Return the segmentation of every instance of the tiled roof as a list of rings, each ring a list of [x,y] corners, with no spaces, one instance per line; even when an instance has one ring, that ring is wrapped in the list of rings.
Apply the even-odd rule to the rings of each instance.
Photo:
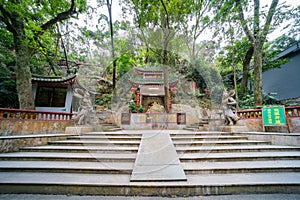
[[[32,81],[39,82],[52,82],[56,83],[61,82],[68,82],[72,80],[76,77],[76,75],[66,76],[68,77],[56,76],[44,76],[36,75],[32,75]]]

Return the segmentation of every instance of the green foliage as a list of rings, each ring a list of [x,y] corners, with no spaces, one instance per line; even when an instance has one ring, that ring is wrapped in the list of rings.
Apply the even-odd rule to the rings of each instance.
[[[0,66],[13,66],[15,65],[14,52],[13,53],[14,49],[12,34],[5,29],[0,26],[0,62]]]
[[[137,108],[137,109],[139,112],[143,112],[145,109],[142,105]]]
[[[107,107],[105,108],[110,108],[111,104],[110,106],[111,100],[113,95],[111,94],[103,94],[100,96],[96,97],[95,102],[94,100],[95,105],[102,106]]]
[[[239,96],[239,99],[238,104],[241,110],[242,109],[249,109],[254,107],[254,96],[249,94],[241,96]]]
[[[253,94],[247,94],[239,97],[239,105],[240,109],[250,109],[255,107],[254,101],[254,97]],[[276,93],[267,93],[269,94],[263,93],[263,105],[277,105],[281,104],[281,101],[276,98]]]
[[[172,24],[176,24],[182,20],[187,17],[186,13],[191,13],[194,3],[194,1],[189,0],[185,1],[177,0],[172,0],[168,1],[164,0],[161,1],[159,0],[122,0],[123,5],[128,5],[123,7],[123,12],[134,12],[134,17],[135,23],[142,27],[146,27],[148,28],[153,27],[161,23],[161,19],[165,17],[167,12],[169,23]]]
[[[242,72],[242,64],[244,57],[246,53],[250,47],[251,46],[249,40],[245,37],[241,38],[243,39],[236,41],[234,44],[234,48],[231,44],[229,45],[224,47],[222,51],[218,54],[220,55],[216,58],[217,67],[222,76],[225,76],[229,74],[233,73],[232,64],[234,62],[235,67],[237,72],[238,73]],[[232,62],[232,57],[233,59],[233,61]],[[234,55],[231,54],[235,53],[234,54]]]
[[[53,1],[43,0],[36,1],[28,0],[23,1],[5,1],[1,6],[9,13],[14,13],[15,19],[18,19],[18,17],[23,20],[24,24],[24,29],[26,36],[26,40],[25,42],[30,50],[31,56],[30,65],[32,73],[45,74],[51,70],[57,64],[58,60],[61,56],[57,50],[59,49],[57,41],[57,37],[60,37],[56,31],[55,26],[53,26],[47,29],[42,27],[50,20],[53,20],[58,14],[64,12],[69,9],[71,5],[71,1],[65,0],[51,0]],[[86,0],[76,0],[75,3],[75,7],[79,13],[85,11],[86,4]],[[3,30],[5,30],[7,26],[0,26],[0,30],[1,38],[6,35]],[[0,16],[4,19],[8,17],[4,12],[0,12]],[[12,34],[10,37],[11,45],[13,45],[13,39]]]
[[[18,100],[16,88],[16,82],[15,78],[11,77],[12,73],[10,70],[8,70],[3,64],[0,68],[0,107],[5,108],[18,108],[19,104],[18,105]]]
[[[135,102],[129,102],[129,112],[134,113],[138,112],[137,111],[137,108]]]
[[[218,71],[212,67],[208,66],[208,64],[202,59],[195,59],[188,68],[183,71],[183,73],[187,71],[186,78],[190,78],[195,81],[198,88],[202,89],[203,92],[205,90],[203,89],[208,89],[210,91],[211,97],[210,95],[213,104],[217,104],[221,102],[224,88],[223,87],[222,79]]]

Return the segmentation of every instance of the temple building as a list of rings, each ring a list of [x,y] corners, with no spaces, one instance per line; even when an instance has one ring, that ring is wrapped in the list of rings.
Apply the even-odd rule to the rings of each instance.
[[[76,75],[66,77],[56,76],[55,77],[51,76],[43,76],[33,75],[32,77],[33,93],[35,101],[36,110],[41,110],[57,112],[72,112],[72,98],[73,100],[72,86],[75,82],[76,78]]]
[[[76,75],[75,75],[70,75],[65,77],[59,76],[45,76],[33,75],[32,78],[33,94],[35,101],[36,110],[41,110],[55,112],[64,112],[73,113],[78,111],[79,103],[79,99],[74,97],[73,92],[73,88],[80,88],[85,91],[87,90],[93,99],[97,93],[89,90],[80,84]]]
[[[133,92],[134,100],[137,108],[141,106],[144,108],[145,112],[151,112],[151,107],[154,105],[160,105],[160,107],[164,105],[164,99],[165,95],[164,86],[164,77],[162,67],[152,67],[144,66],[146,67],[135,68],[135,74],[129,81],[131,84],[131,92]],[[172,93],[176,91],[176,85],[179,81],[174,79],[168,70],[169,76],[168,80],[169,84],[168,86],[169,98],[169,111],[172,112]],[[163,110],[156,110],[156,112],[164,112],[164,108]]]

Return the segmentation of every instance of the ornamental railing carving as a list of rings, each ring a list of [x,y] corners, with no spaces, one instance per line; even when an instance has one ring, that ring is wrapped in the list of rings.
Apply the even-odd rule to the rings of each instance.
[[[73,121],[72,118],[73,113],[60,112],[56,112],[37,110],[32,110],[16,109],[0,108],[0,120],[2,119],[21,120],[28,120],[47,121]]]

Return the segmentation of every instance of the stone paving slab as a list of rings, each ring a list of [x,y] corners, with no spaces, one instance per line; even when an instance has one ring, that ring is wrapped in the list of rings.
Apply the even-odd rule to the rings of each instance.
[[[38,172],[40,173],[28,172],[0,172],[0,185],[5,184],[53,184],[57,185],[60,184],[67,185],[65,184],[80,185],[95,185],[102,186],[100,185],[115,186],[206,186],[217,186],[240,185],[265,185],[270,184],[279,185],[283,184],[288,185],[296,184],[300,186],[300,173],[292,172],[270,173],[245,173],[223,174],[202,174],[201,176],[197,175],[186,175],[188,181],[158,181],[130,182],[130,174],[118,174],[117,176],[112,174],[91,174],[69,173],[46,173]]]
[[[59,169],[90,170],[102,170],[106,169],[117,170],[132,170],[134,165],[134,162],[123,162],[119,163],[115,162],[73,162],[59,161],[55,162],[47,161],[1,161],[0,164],[0,169]]]
[[[112,135],[117,136],[123,135],[132,136],[142,136],[142,133],[140,132],[136,132],[132,131],[132,132],[128,130],[122,130],[122,131],[106,132],[89,132],[81,134],[82,135],[100,135],[98,136],[103,135],[109,135],[114,136]]]
[[[214,144],[212,145],[217,144],[251,144],[251,143],[255,144],[264,143],[262,144],[269,143],[265,141],[249,140],[222,140],[214,141],[216,140],[211,141],[209,140],[207,141],[174,141],[175,146],[176,145],[179,145],[184,144],[182,145],[199,144]]]
[[[252,194],[230,195],[216,195],[208,196],[182,197],[175,197],[177,196],[169,197],[162,197],[158,196],[154,197],[134,196],[112,196],[92,195],[94,196],[88,195],[52,195],[30,194],[0,194],[0,199],[3,200],[59,200],[115,200],[300,200],[300,194]]]
[[[75,139],[133,139],[138,140],[136,139],[140,139],[142,138],[141,134],[140,136],[129,136],[125,135],[123,136],[119,135],[115,136],[99,135],[100,136],[92,135],[84,135],[80,136],[73,136],[68,138]]]
[[[239,152],[235,153],[231,152],[225,153],[209,153],[203,152],[205,153],[185,153],[179,154],[180,158],[181,159],[185,159],[204,158],[249,158],[265,158],[263,157],[270,158],[274,158],[278,157],[278,158],[282,157],[291,158],[296,157],[300,157],[300,152]]]
[[[91,150],[95,151],[99,150],[116,151],[114,150],[123,151],[131,151],[138,150],[138,147],[136,146],[98,146],[68,146],[70,145],[64,146],[53,145],[49,145],[47,146],[43,146],[29,147],[25,147],[21,149],[28,150],[66,150]]]
[[[184,169],[187,170],[194,170],[199,169],[197,170],[202,170],[227,169],[237,169],[241,168],[246,169],[251,169],[272,168],[299,168],[300,170],[300,160],[278,160],[274,161],[270,160],[265,160],[267,161],[242,161],[222,162],[183,162],[181,163]]]
[[[156,165],[152,166],[135,166],[133,172],[131,176],[131,182],[133,181],[137,182],[138,181],[186,181],[186,177],[182,167],[181,165]]]
[[[184,172],[181,166],[175,149],[171,139],[168,132],[157,132],[153,131],[150,133],[144,133],[141,142],[138,152],[134,168],[131,177],[131,181],[171,181],[186,180]]]
[[[106,153],[106,154],[94,152],[84,153],[69,153],[49,152],[13,152],[15,153],[10,153],[0,154],[0,158],[3,159],[17,158],[22,159],[42,159],[40,160],[47,159],[53,159],[57,160],[60,159],[64,159],[68,160],[73,159],[94,160],[111,159],[125,160],[129,159],[131,160],[136,158],[136,154],[124,153]]]
[[[244,140],[248,138],[245,136],[236,136],[228,135],[230,136],[218,135],[192,135],[190,136],[176,135],[171,137],[173,139],[184,139],[188,140],[199,139],[229,139],[227,140],[234,139],[244,139]]]
[[[76,144],[80,143],[85,144],[107,144],[107,141],[111,141],[109,139],[103,140],[83,140],[77,139],[79,140],[68,140],[58,141],[50,142],[52,145],[52,143],[61,144],[67,144],[65,143],[72,144]],[[140,143],[139,139],[138,141],[112,141],[109,143],[114,144],[138,144]]]
[[[246,145],[235,145],[219,146],[215,145],[209,146],[188,146],[188,144],[185,148],[185,146],[179,146],[175,147],[177,151],[178,149],[179,151],[190,150],[201,150],[205,151],[212,150],[252,150],[258,149],[259,150],[271,150],[276,149],[282,150],[287,149],[291,149],[295,151],[300,150],[300,147],[292,146],[287,146],[269,145],[252,145],[254,146]]]

